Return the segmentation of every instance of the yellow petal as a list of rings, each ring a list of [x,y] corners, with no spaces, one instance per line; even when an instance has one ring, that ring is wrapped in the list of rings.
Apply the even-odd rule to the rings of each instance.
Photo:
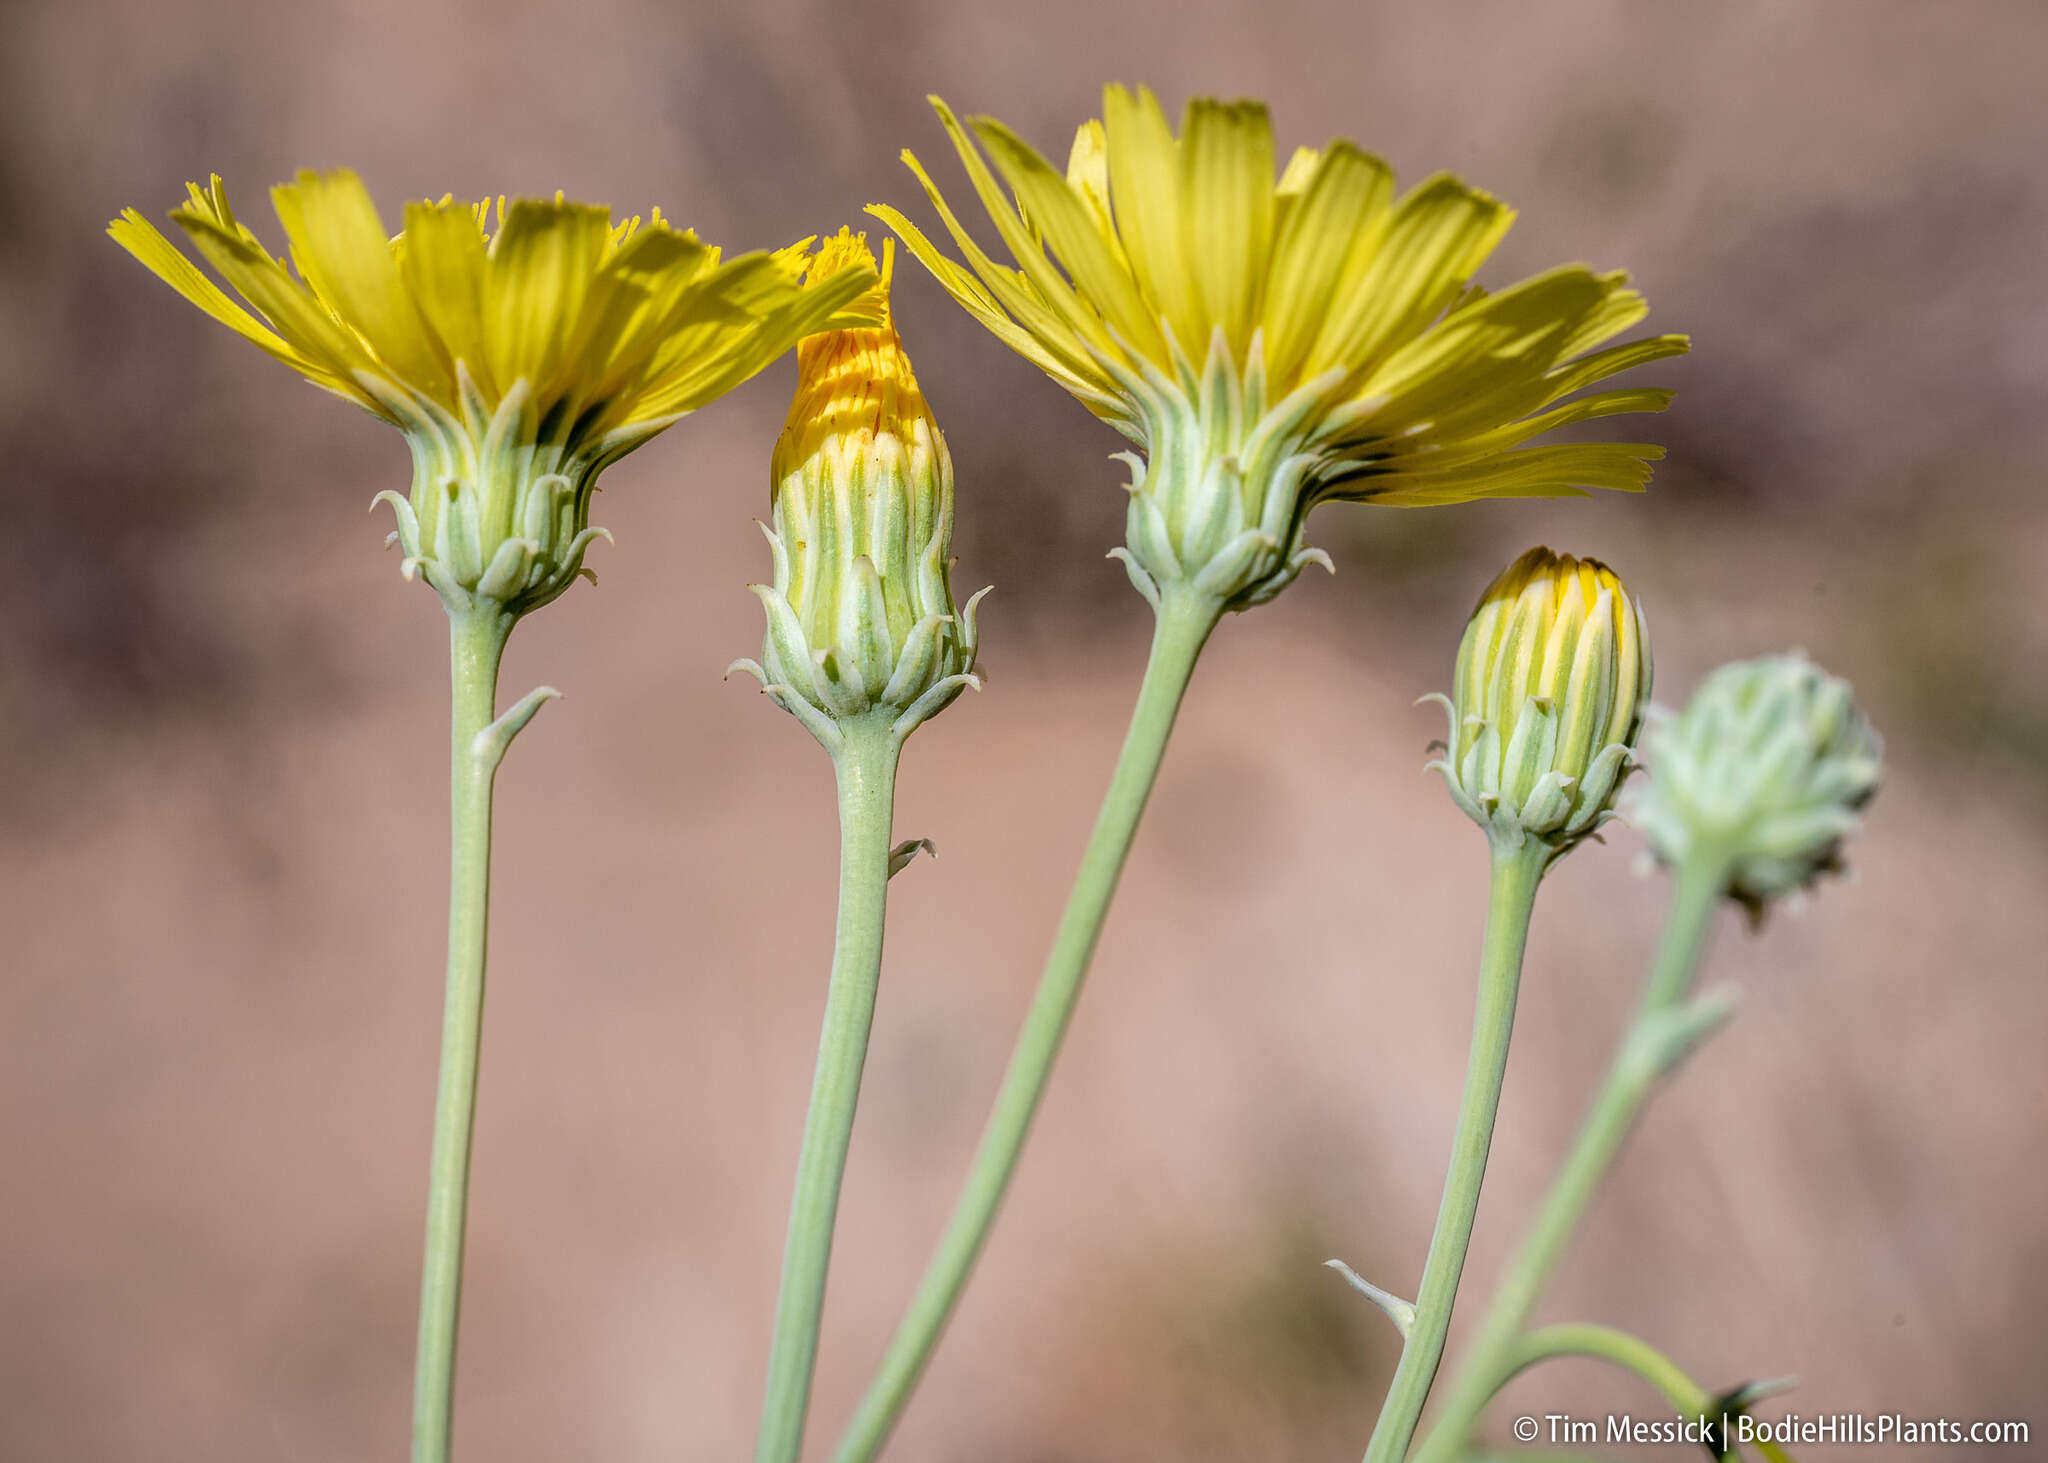
[[[1355,252],[1372,250],[1386,224],[1394,186],[1392,170],[1381,160],[1339,140],[1325,152],[1290,211],[1276,247],[1265,308],[1265,358],[1274,381],[1290,382],[1329,315],[1345,267]]]
[[[598,206],[518,199],[503,212],[504,223],[492,241],[485,286],[483,314],[491,373],[503,390],[522,377],[532,383],[538,395],[554,387],[564,364],[564,350],[599,262],[607,249],[610,231],[608,210]]]
[[[1112,353],[1117,349],[1094,306],[1083,300],[1053,266],[1004,195],[997,181],[957,118],[941,98],[930,98],[985,209],[1045,310],[1054,315],[1071,335]]]
[[[1299,203],[1320,165],[1322,155],[1320,150],[1299,145],[1292,155],[1276,187],[1275,194],[1273,229],[1276,242],[1284,237],[1294,208]]]
[[[1666,388],[1631,388],[1589,395],[1546,411],[1508,421],[1486,430],[1471,430],[1478,424],[1499,416],[1498,411],[1474,410],[1469,421],[1441,420],[1430,435],[1429,465],[1433,471],[1466,464],[1566,426],[1620,414],[1661,412],[1667,408],[1674,394]]]
[[[1104,245],[1124,270],[1129,271],[1128,261],[1115,229],[1110,198],[1106,134],[1100,120],[1090,119],[1078,128],[1069,156],[1067,183],[1084,201]]]
[[[746,380],[877,285],[873,268],[848,268],[805,290],[782,263],[765,253],[736,257],[691,286],[676,304],[674,325],[647,367],[647,386],[633,412],[633,420],[646,420],[690,411]]]
[[[1135,99],[1122,85],[1109,85],[1104,92],[1104,118],[1115,220],[1133,271],[1147,297],[1185,349],[1198,352],[1205,346],[1197,294],[1184,262],[1178,148],[1153,92],[1141,86]]]
[[[1296,198],[1305,193],[1322,163],[1323,151],[1303,145],[1296,148],[1276,187],[1276,195],[1282,200]],[[1358,150],[1349,143],[1340,143],[1354,152]]]
[[[1494,410],[1490,415],[1517,415],[1541,402],[1541,378],[1556,361],[1577,320],[1598,308],[1606,286],[1592,272],[1579,266],[1566,266],[1529,279],[1453,314],[1436,327],[1399,348],[1367,378],[1366,390],[1385,399],[1384,413],[1395,420],[1432,421],[1460,407],[1485,400],[1522,382],[1534,389],[1526,400],[1513,402],[1505,414]]]
[[[962,307],[1010,349],[1027,359],[1070,392],[1087,400],[1107,400],[1112,387],[1091,364],[1089,374],[1080,374],[1042,343],[1040,337],[1013,320],[989,288],[967,269],[942,254],[920,230],[895,209],[886,205],[870,205],[866,211],[884,222]]]
[[[203,311],[286,363],[303,370],[304,359],[293,347],[232,300],[135,209],[129,208],[107,226],[109,235],[153,273]]]
[[[1663,448],[1649,444],[1587,443],[1527,447],[1491,456],[1477,464],[1446,471],[1405,470],[1379,477],[1363,476],[1344,484],[1330,496],[1365,500],[1393,506],[1427,506],[1502,497],[1576,497],[1590,488],[1635,492],[1644,490],[1652,472],[1649,464],[1664,457]]]
[[[1453,300],[1512,223],[1513,213],[1505,205],[1442,174],[1418,186],[1397,204],[1382,241],[1365,241],[1350,261],[1331,314],[1302,370],[1312,376],[1333,365],[1343,365],[1361,378],[1390,353],[1422,331]]]
[[[484,297],[487,262],[485,239],[473,206],[446,200],[439,204],[417,202],[407,206],[400,276],[451,369],[461,362],[486,396],[495,399],[500,390],[492,375],[485,343]]]
[[[1066,270],[1078,292],[1132,347],[1149,355],[1164,349],[1158,326],[1122,259],[1107,247],[1096,218],[1084,196],[1073,189],[1041,156],[995,119],[976,118],[973,126],[994,161]]]
[[[1600,343],[1641,321],[1648,313],[1648,303],[1639,292],[1625,287],[1628,277],[1625,272],[1617,271],[1599,277],[1607,293],[1598,308],[1589,312],[1564,345],[1565,355],[1575,355]]]
[[[315,379],[350,396],[382,416],[387,413],[353,380],[356,369],[379,369],[358,338],[336,321],[331,312],[259,245],[246,236],[248,231],[230,232],[212,211],[202,214],[182,208],[172,215],[215,270],[249,302],[306,360]]]
[[[302,170],[295,182],[272,189],[273,203],[291,241],[294,262],[314,293],[400,378],[424,391],[445,389],[445,372],[431,346],[417,310],[401,282],[387,234],[365,187],[353,172],[340,170],[324,175]]]
[[[615,396],[660,347],[685,292],[715,266],[716,252],[689,235],[662,228],[642,231],[604,263],[591,285],[578,332],[567,351],[580,364],[581,398],[586,402]]]
[[[1035,292],[1022,273],[994,262],[967,233],[915,156],[907,150],[902,155],[988,294],[1038,341],[1042,349],[1061,361],[1068,372],[1086,378],[1105,379],[1101,368],[1092,360],[1081,336]],[[921,260],[927,259],[915,241],[897,230]]]
[[[1224,103],[1203,99],[1189,103],[1181,141],[1183,251],[1192,268],[1196,288],[1208,324],[1221,326],[1240,366],[1259,310],[1272,238],[1275,158],[1267,108],[1256,102]],[[1206,330],[1202,340],[1181,342],[1191,350],[1206,349]]]

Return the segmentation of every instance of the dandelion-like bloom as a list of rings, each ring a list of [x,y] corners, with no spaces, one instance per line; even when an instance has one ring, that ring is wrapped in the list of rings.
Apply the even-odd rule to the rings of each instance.
[[[1556,427],[1619,413],[1662,410],[1670,393],[1645,387],[1576,395],[1624,369],[1686,350],[1680,335],[1597,348],[1642,319],[1647,306],[1622,275],[1565,265],[1493,294],[1470,279],[1512,223],[1510,208],[1444,174],[1397,198],[1390,167],[1346,141],[1297,151],[1277,181],[1270,121],[1262,103],[1193,100],[1176,138],[1151,92],[1109,86],[1102,120],[1081,125],[1064,175],[996,119],[970,120],[995,173],[942,100],[931,99],[1016,267],[999,263],[976,245],[914,156],[904,153],[968,264],[952,261],[894,208],[874,208],[967,311],[1145,452],[1133,461],[1125,563],[1148,600],[1178,584],[1239,610],[1274,596],[1320,553],[1303,545],[1305,515],[1330,498],[1411,506],[1644,487],[1660,447],[1619,443],[1523,444]]]
[[[1651,688],[1653,663],[1641,608],[1607,565],[1538,547],[1521,556],[1487,589],[1470,619],[1457,656],[1453,697],[1434,696],[1448,714],[1449,730],[1443,759],[1435,763],[1459,806],[1504,850],[1535,838],[1558,857],[1608,821],[1617,790],[1628,771]]]
[[[606,207],[562,200],[409,203],[403,233],[389,236],[365,187],[353,172],[305,173],[271,191],[296,274],[235,217],[217,174],[170,215],[203,257],[249,306],[240,306],[133,208],[109,225],[114,238],[192,303],[313,382],[354,402],[405,432],[416,466],[409,502],[391,493],[408,578],[422,574],[454,611],[481,599],[516,615],[556,597],[580,573],[595,478],[603,467],[754,374],[872,284],[855,270],[825,289],[801,288],[802,245],[729,259],[654,214],[614,224]]]
[[[951,457],[890,317],[888,299],[894,255],[885,248],[879,283],[862,304],[879,316],[877,323],[830,330],[807,338],[798,347],[799,384],[772,459],[773,527],[765,529],[774,557],[773,584],[752,586],[768,613],[762,663],[736,661],[830,748],[845,723],[879,713],[900,739],[977,682],[975,607],[980,594],[956,611],[950,580],[954,496]],[[824,288],[849,274],[875,279],[874,261],[864,236],[845,230],[823,243],[808,266],[807,287]]]

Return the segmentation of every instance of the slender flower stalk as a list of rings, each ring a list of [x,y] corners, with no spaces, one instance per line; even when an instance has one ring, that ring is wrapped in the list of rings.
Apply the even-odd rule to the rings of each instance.
[[[804,1435],[840,1192],[880,976],[888,880],[923,844],[890,842],[895,776],[903,744],[917,727],[979,682],[974,597],[956,610],[950,581],[954,486],[950,455],[889,314],[892,251],[885,248],[878,284],[862,302],[874,323],[819,333],[798,346],[799,383],[771,467],[774,527],[764,528],[773,554],[773,584],[752,586],[767,614],[761,661],[736,661],[831,754],[837,778],[842,838],[839,915],[821,1039],[791,1208],[757,1452],[760,1463],[797,1463]],[[806,288],[825,289],[848,277],[878,279],[865,238],[842,229],[807,264]]]
[[[1521,556],[1488,587],[1468,621],[1455,664],[1453,698],[1438,697],[1450,721],[1443,759],[1435,763],[1457,805],[1486,833],[1493,857],[1491,891],[1472,1049],[1440,1210],[1399,1363],[1365,1456],[1368,1463],[1396,1463],[1406,1455],[1440,1365],[1475,1220],[1502,1089],[1529,921],[1543,873],[1606,823],[1642,724],[1654,670],[1642,608],[1607,566],[1538,548]]]
[[[879,985],[891,854],[894,784],[902,744],[880,718],[849,729],[834,757],[841,829],[839,902],[832,965],[815,1072],[790,1214],[757,1452],[759,1463],[793,1463],[800,1455],[808,1409],[838,1203]]]
[[[452,643],[451,869],[447,988],[424,1249],[413,1434],[415,1463],[440,1463],[450,1455],[457,1334],[485,977],[492,788],[504,751],[554,690],[543,686],[499,716],[495,692],[504,643],[520,616],[555,599],[582,575],[585,550],[605,531],[589,526],[589,505],[601,469],[755,373],[807,334],[839,318],[874,280],[857,268],[823,288],[805,289],[798,260],[807,244],[729,259],[659,217],[614,224],[603,206],[524,199],[490,205],[445,199],[408,205],[403,233],[389,236],[365,187],[352,172],[303,173],[271,194],[291,244],[290,269],[237,220],[217,175],[170,217],[247,306],[235,302],[133,208],[109,225],[114,239],[197,307],[315,383],[394,425],[405,435],[414,463],[411,494],[379,493],[395,514],[405,580],[424,580],[443,601]]]
[[[430,1172],[416,1371],[415,1447],[431,1449],[450,1435],[470,1159],[480,1055],[487,945],[493,784],[498,766],[519,725],[496,726],[496,690],[501,659],[513,622],[512,616],[477,613],[451,619],[452,736],[449,937],[444,1020]],[[521,725],[552,692],[542,691],[512,714]]]
[[[1418,1463],[1448,1463],[1461,1455],[1486,1403],[1517,1367],[1528,1319],[1605,1176],[1658,1085],[1734,1012],[1734,994],[1723,988],[1694,995],[1695,976],[1722,900],[1740,902],[1758,923],[1768,902],[1803,892],[1824,874],[1839,870],[1841,844],[1857,828],[1881,778],[1881,746],[1844,684],[1797,656],[1769,656],[1722,666],[1709,676],[1681,715],[1660,715],[1648,739],[1652,777],[1629,801],[1629,813],[1674,875],[1665,929],[1635,1013],[1570,1150],[1516,1253],[1451,1387],[1441,1417],[1416,1455]]]
[[[1534,843],[1493,854],[1490,894],[1470,1055],[1439,1212],[1399,1363],[1366,1454],[1371,1463],[1404,1457],[1440,1364],[1479,1204],[1508,1058],[1528,931],[1547,852]]]
[[[953,1216],[835,1458],[864,1463],[884,1445],[942,1334],[1014,1173],[1197,659],[1223,614],[1268,601],[1325,554],[1304,542],[1308,511],[1332,499],[1422,506],[1504,496],[1567,496],[1591,487],[1641,490],[1661,449],[1648,444],[1526,444],[1556,427],[1621,413],[1662,410],[1670,393],[1642,388],[1583,393],[1616,373],[1687,349],[1678,335],[1607,345],[1648,311],[1623,276],[1567,266],[1491,296],[1471,279],[1513,220],[1504,204],[1442,175],[1396,199],[1391,169],[1348,142],[1298,151],[1277,178],[1270,120],[1262,103],[1194,100],[1176,138],[1151,92],[1107,88],[1104,119],[1079,127],[1064,176],[999,121],[977,117],[964,126],[940,99],[931,101],[1015,267],[997,262],[972,239],[914,155],[904,154],[966,263],[948,257],[897,209],[872,207],[967,312],[1133,444],[1125,544],[1112,551],[1155,614],[1155,638],[1133,721],[1034,999]]]
[[[1418,1463],[1445,1463],[1458,1457],[1485,1404],[1514,1371],[1514,1347],[1559,1259],[1657,1083],[1733,1012],[1732,1000],[1722,991],[1690,1004],[1680,1004],[1703,953],[1713,914],[1725,892],[1726,860],[1705,854],[1681,870],[1646,996],[1593,1102],[1570,1151],[1514,1257],[1452,1385],[1439,1420],[1415,1456]]]
[[[1200,652],[1217,622],[1218,612],[1212,601],[1171,594],[1164,599],[1130,725],[1040,980],[956,1205],[917,1291],[833,1456],[836,1463],[861,1463],[881,1451],[923,1373],[978,1259],[1013,1175],[1076,1003],[1117,884],[1164,757],[1168,740]]]

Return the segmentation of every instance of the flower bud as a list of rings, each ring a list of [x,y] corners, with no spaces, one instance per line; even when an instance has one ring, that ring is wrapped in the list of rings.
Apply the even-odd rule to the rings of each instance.
[[[877,719],[901,740],[977,680],[975,597],[957,612],[950,584],[953,480],[950,456],[889,317],[887,299],[894,252],[886,245],[880,284],[867,303],[882,316],[878,325],[826,331],[800,342],[798,390],[772,459],[773,527],[765,529],[774,557],[773,584],[751,586],[768,612],[761,662],[737,661],[830,749],[852,721]],[[807,284],[873,261],[863,236],[844,232],[823,244],[810,266]]]
[[[1648,639],[1640,608],[1607,566],[1537,548],[1523,555],[1489,587],[1470,619],[1458,654],[1453,698],[1437,697],[1450,719],[1444,757],[1430,766],[1442,772],[1453,798],[1502,851],[1515,850],[1532,837],[1560,856],[1610,818],[1614,795],[1632,763],[1632,749],[1653,677]]]
[[[1697,854],[1728,860],[1728,893],[1760,918],[1769,901],[1808,886],[1824,873],[1840,870],[1840,844],[1856,827],[1882,776],[1882,742],[1855,704],[1850,686],[1794,652],[1724,664],[1707,677],[1681,714],[1658,713],[1649,736],[1651,777],[1630,800],[1628,812],[1660,862],[1674,866]]]

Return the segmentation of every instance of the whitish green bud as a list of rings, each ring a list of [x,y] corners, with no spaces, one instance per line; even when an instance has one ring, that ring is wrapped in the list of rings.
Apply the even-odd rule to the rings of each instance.
[[[975,597],[957,611],[949,582],[954,482],[949,454],[887,313],[888,250],[880,285],[869,301],[881,314],[880,325],[823,332],[799,344],[799,388],[773,458],[773,584],[751,586],[767,608],[767,628],[761,660],[734,662],[761,680],[765,690],[832,750],[852,722],[881,722],[900,739],[978,681]],[[810,283],[873,260],[861,236],[844,233],[826,242],[810,267]]]
[[[1857,826],[1882,777],[1882,743],[1855,703],[1851,688],[1795,652],[1730,663],[1711,672],[1681,714],[1657,712],[1648,739],[1650,778],[1630,799],[1628,814],[1660,861],[1673,866],[1700,852],[1729,860],[1728,892],[1759,917],[1770,900],[1807,887],[1824,873],[1840,870],[1840,844]]]
[[[1606,565],[1535,548],[1518,559],[1487,590],[1469,621],[1457,658],[1453,696],[1436,696],[1450,720],[1443,758],[1430,766],[1442,772],[1453,798],[1502,850],[1514,850],[1533,838],[1560,856],[1611,818],[1616,790],[1632,765],[1632,751],[1652,682],[1652,661],[1642,611]]]

